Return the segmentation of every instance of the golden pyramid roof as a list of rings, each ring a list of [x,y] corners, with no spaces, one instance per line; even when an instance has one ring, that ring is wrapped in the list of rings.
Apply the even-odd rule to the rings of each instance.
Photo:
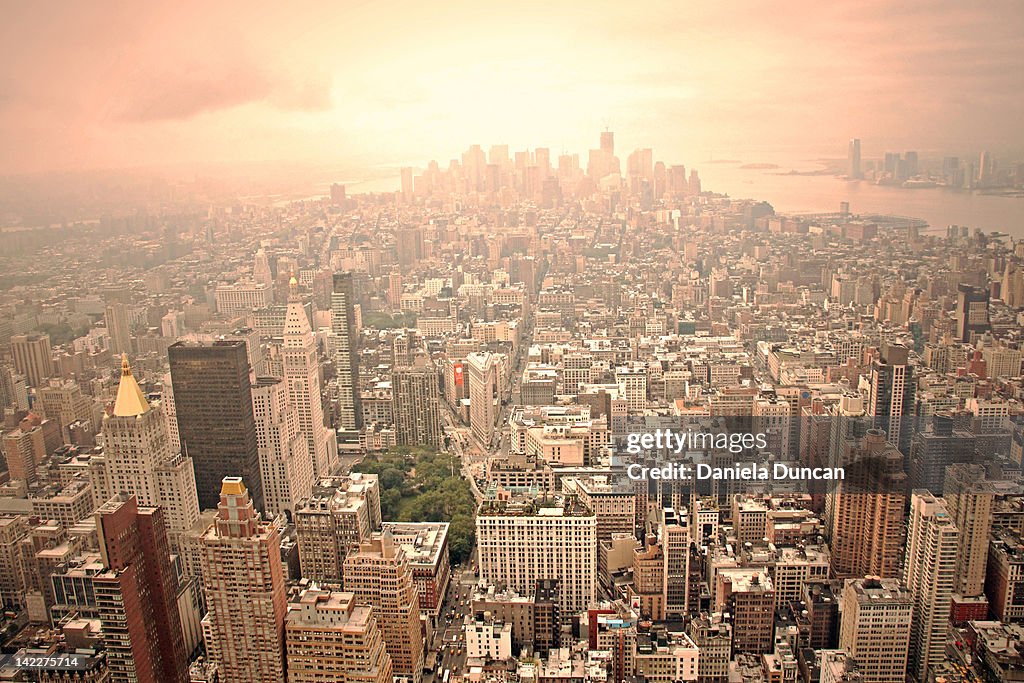
[[[246,492],[246,488],[240,477],[225,477],[222,481],[221,495],[241,495]]]
[[[114,416],[138,416],[148,411],[150,407],[137,382],[133,375],[128,361],[127,354],[122,354],[122,373],[113,410]]]

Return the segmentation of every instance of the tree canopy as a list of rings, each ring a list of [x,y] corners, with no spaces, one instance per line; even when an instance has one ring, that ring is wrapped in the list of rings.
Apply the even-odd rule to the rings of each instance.
[[[380,482],[382,515],[385,520],[449,522],[449,549],[451,562],[458,563],[469,557],[475,541],[475,517],[476,503],[469,484],[459,476],[460,464],[456,456],[424,447],[399,447],[383,453],[370,454],[354,467],[354,471],[377,474]]]

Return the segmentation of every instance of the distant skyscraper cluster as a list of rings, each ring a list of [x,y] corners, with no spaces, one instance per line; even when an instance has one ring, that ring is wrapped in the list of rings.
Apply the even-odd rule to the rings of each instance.
[[[886,151],[879,159],[863,159],[861,140],[855,137],[849,141],[844,176],[852,180],[868,179],[879,185],[895,185],[910,189],[942,187],[959,190],[979,190],[985,192],[1012,191],[1024,182],[1024,164],[1000,166],[989,151],[981,151],[976,161],[955,156],[945,156],[940,159],[921,159],[917,151],[893,152]]]

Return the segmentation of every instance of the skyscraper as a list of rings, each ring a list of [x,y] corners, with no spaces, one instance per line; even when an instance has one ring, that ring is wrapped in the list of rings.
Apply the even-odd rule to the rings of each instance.
[[[947,467],[962,462],[968,462],[974,459],[978,443],[976,436],[973,432],[956,424],[957,420],[956,414],[950,411],[942,410],[929,417],[917,419],[920,430],[912,436],[908,457],[908,471],[911,488],[942,492],[947,475]]]
[[[92,579],[112,681],[134,681],[140,683],[187,682],[188,678],[188,659],[176,597],[177,579],[172,566],[162,508],[138,507],[135,496],[118,495],[96,510],[96,520],[100,554],[104,570]]]
[[[299,294],[297,280],[292,276],[289,285],[290,289],[285,321],[282,351],[285,379],[287,384],[289,399],[297,412],[299,430],[306,442],[308,454],[312,460],[314,477],[328,477],[336,464],[337,448],[335,438],[325,425],[321,395],[320,372],[315,339]]]
[[[287,593],[280,553],[280,529],[275,522],[265,522],[256,510],[243,482],[238,476],[223,479],[216,521],[202,537],[202,573],[208,613],[202,621],[208,656],[218,666],[222,683],[279,683],[285,680],[284,628],[287,609]]]
[[[945,660],[946,639],[949,623],[950,606],[955,584],[959,543],[959,532],[944,500],[933,496],[929,491],[919,489],[912,492],[906,555],[902,580],[910,591],[914,608],[908,669],[918,681],[927,680],[929,668]]]
[[[349,433],[358,431],[361,426],[361,412],[359,408],[358,366],[354,292],[353,277],[351,272],[334,274],[331,300],[333,353],[337,383],[338,429]]]
[[[600,133],[600,150],[610,156],[614,156],[614,132],[606,130]]]
[[[396,438],[398,445],[426,445],[440,448],[443,443],[443,431],[440,414],[440,396],[437,370],[430,358],[425,355],[418,355],[411,366],[395,367],[392,377],[393,396],[392,400],[396,431]]]
[[[300,432],[297,406],[289,401],[286,381],[277,378],[263,377],[257,379],[252,389],[257,440],[265,505],[265,513],[269,519],[285,512],[291,520],[298,503],[310,495],[314,480],[313,464],[307,448],[307,442]]]
[[[269,258],[264,248],[260,247],[255,253],[254,260],[252,278],[255,283],[264,285],[270,288],[273,284],[273,277]]]
[[[385,648],[381,628],[373,607],[367,604],[357,604],[354,593],[331,592],[308,588],[294,601],[289,604],[285,627],[287,656],[288,683],[323,683],[328,680],[343,683],[392,683],[391,659]]]
[[[889,442],[897,446],[903,454],[908,454],[912,428],[915,389],[913,367],[909,362],[909,349],[901,344],[894,344],[883,342],[879,355],[871,364],[870,387],[867,414],[872,417],[874,426],[886,432]]]
[[[848,582],[842,594],[840,648],[859,662],[863,683],[889,683],[906,680],[910,633],[914,603],[909,592],[897,579],[869,577]]]
[[[115,354],[132,353],[131,322],[131,309],[127,304],[120,302],[113,302],[105,307],[105,323],[110,339],[111,350]]]
[[[992,155],[987,149],[980,153],[979,158],[977,176],[978,183],[981,185],[988,183],[991,179],[994,165]]]
[[[840,578],[852,578],[872,575],[891,577],[896,575],[902,558],[906,476],[903,472],[903,455],[886,440],[882,430],[870,430],[862,440],[846,442],[841,458],[848,478],[840,481],[830,496],[831,565],[833,574]]]
[[[409,167],[404,167],[400,169],[401,181],[401,192],[403,202],[407,204],[411,202],[413,197],[413,169]]]
[[[387,296],[390,306],[395,309],[399,309],[401,304],[401,299],[403,288],[401,272],[396,271],[389,274],[388,279],[388,291]]]
[[[498,377],[496,356],[488,352],[467,354],[466,363],[468,367],[470,403],[470,428],[475,439],[484,447],[489,447],[494,434],[497,415]]]
[[[956,336],[959,341],[967,343],[972,342],[972,337],[983,334],[991,329],[989,319],[989,293],[988,289],[962,283],[957,286],[957,300],[955,312],[956,322]]]
[[[183,451],[193,459],[200,507],[204,509],[217,507],[220,482],[227,476],[241,476],[257,509],[263,509],[264,501],[254,417],[249,366],[245,341],[225,341],[209,343],[177,342],[168,349],[179,433]]]
[[[52,356],[52,352],[49,335],[12,335],[11,340],[11,349],[13,357],[14,368],[25,377],[29,386],[37,387],[42,385],[46,379],[54,374]]]
[[[969,463],[958,463],[947,467],[944,488],[944,497],[953,520],[960,532],[954,593],[967,597],[983,595],[986,575],[986,564],[993,519],[992,515],[996,494],[996,487],[986,479],[984,465]]]
[[[379,616],[387,651],[391,658],[394,674],[417,682],[421,680],[424,658],[424,643],[421,635],[419,599],[410,566],[402,548],[396,544],[390,532],[386,531],[359,545],[358,551],[349,555],[344,566],[344,589],[354,594],[359,603],[372,605]]]
[[[665,558],[663,592],[666,615],[686,615],[689,610],[689,584],[691,539],[687,517],[672,508],[663,509],[663,517],[661,525],[661,541]]]
[[[861,167],[861,140],[855,138],[850,140],[848,147],[848,177],[851,179],[859,179],[863,178],[863,173]]]
[[[338,206],[343,206],[346,202],[346,186],[338,183],[333,183],[330,187],[330,194],[331,204]]]
[[[121,377],[114,406],[103,418],[104,453],[90,462],[90,473],[96,498],[104,500],[122,492],[135,496],[141,506],[160,506],[165,513],[171,546],[177,551],[179,538],[200,518],[193,459],[172,448],[168,427],[160,404],[149,405],[133,375],[126,356],[122,356]]]

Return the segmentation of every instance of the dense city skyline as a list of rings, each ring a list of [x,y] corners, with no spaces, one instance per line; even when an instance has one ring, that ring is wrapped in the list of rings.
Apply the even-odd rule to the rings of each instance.
[[[1024,671],[1024,143],[1017,129],[1024,114],[1024,12],[1014,2],[705,3],[471,3],[137,4],[72,0],[57,8],[9,4],[0,32],[0,200],[0,680],[29,683],[1019,683]]]
[[[0,560],[21,569],[0,575],[12,674],[75,668],[103,681],[302,682],[361,673],[363,680],[459,683],[489,672],[511,683],[586,669],[595,683],[638,677],[651,683],[774,683],[778,676],[802,683],[968,683],[967,671],[1000,680],[1024,659],[1017,595],[1024,590],[1024,251],[1018,206],[1024,168],[988,154],[934,160],[907,149],[872,158],[855,138],[828,183],[884,189],[889,213],[855,211],[845,202],[822,213],[792,213],[707,190],[699,168],[663,161],[653,148],[622,149],[614,130],[598,130],[582,154],[470,144],[451,163],[402,168],[396,190],[359,195],[334,182],[325,195],[294,202],[232,197],[212,202],[200,186],[181,186],[175,199],[81,221],[7,231],[0,271],[13,274],[0,297],[0,395],[5,476],[0,487]],[[932,223],[907,214],[917,193],[1008,202],[1007,233]]]

